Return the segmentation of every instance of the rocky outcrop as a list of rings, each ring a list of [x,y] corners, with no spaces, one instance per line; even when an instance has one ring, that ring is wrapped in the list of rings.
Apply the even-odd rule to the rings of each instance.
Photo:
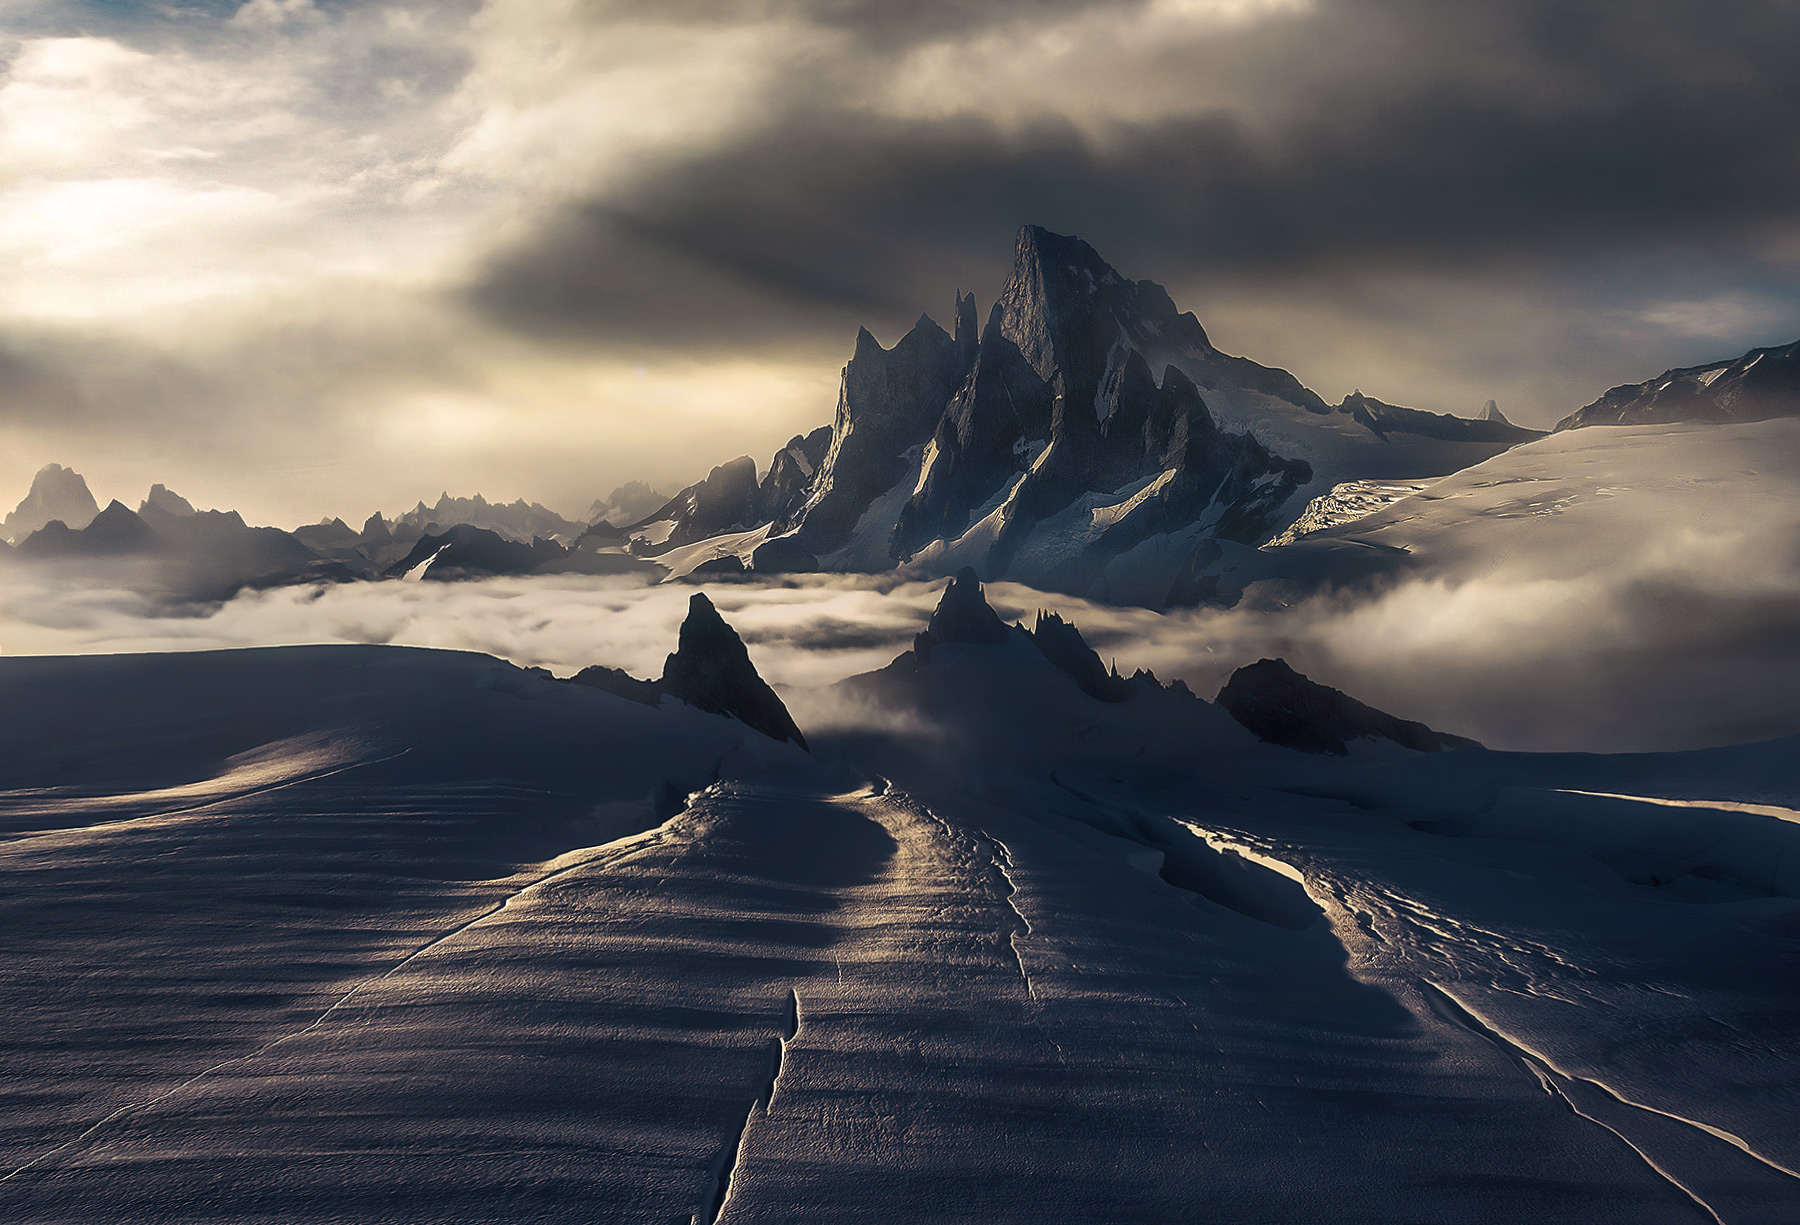
[[[661,540],[650,544],[644,551],[651,555],[727,532],[745,530],[762,525],[759,516],[761,508],[755,462],[748,456],[742,456],[712,469],[707,477],[684,489],[633,527],[669,521],[675,525]]]
[[[924,444],[965,372],[972,348],[965,331],[974,314],[973,298],[957,296],[958,339],[951,336],[926,315],[891,349],[883,349],[867,329],[859,329],[853,356],[843,371],[829,449],[799,515],[801,543],[817,554],[843,545],[872,501],[902,479],[909,470],[908,451]]]
[[[705,711],[728,715],[776,740],[791,741],[806,750],[807,742],[778,696],[758,674],[740,637],[722,618],[704,593],[696,593],[690,598],[689,612],[681,627],[677,651],[667,657],[659,685],[662,692]]]
[[[660,703],[663,691],[658,682],[636,679],[621,669],[596,664],[581,670],[569,680],[575,684],[600,690],[654,708]]]
[[[1018,628],[1002,621],[986,600],[979,577],[973,569],[966,567],[952,577],[931,617],[927,629],[915,635],[914,654],[920,663],[928,662],[934,645],[955,643],[998,645],[1004,642],[1009,634],[1020,632]]]
[[[1098,654],[1087,643],[1075,625],[1065,621],[1056,613],[1040,610],[1030,636],[1034,643],[1047,660],[1071,677],[1082,691],[1095,699],[1108,702],[1120,702],[1129,699],[1134,688],[1134,681],[1120,676],[1115,669],[1103,664]],[[1148,673],[1140,673],[1140,678],[1146,678],[1154,685],[1154,677]]]
[[[1151,672],[1140,669],[1128,678],[1102,662],[1075,625],[1052,612],[1039,610],[1033,629],[1004,622],[988,603],[978,575],[972,568],[963,568],[948,583],[926,629],[915,636],[913,650],[901,655],[879,674],[891,680],[917,676],[921,668],[931,664],[934,648],[955,643],[993,647],[1015,640],[1033,645],[1048,663],[1071,678],[1080,690],[1096,700],[1112,703],[1127,701],[1141,689],[1173,692],[1192,698],[1191,692],[1178,680],[1166,686]]]
[[[101,511],[81,475],[62,465],[50,464],[38,471],[26,496],[0,523],[0,536],[17,544],[55,520],[72,530],[78,531],[86,527]]]
[[[1244,727],[1268,743],[1316,754],[1347,755],[1351,744],[1359,740],[1384,740],[1421,753],[1482,746],[1472,740],[1436,731],[1422,723],[1400,719],[1366,705],[1337,690],[1309,680],[1280,659],[1264,659],[1235,671],[1215,700]]]
[[[751,556],[750,569],[760,574],[810,573],[819,570],[819,560],[795,535],[787,535],[768,540],[756,547]]]
[[[756,518],[775,524],[779,530],[791,526],[795,514],[806,500],[831,446],[833,432],[830,426],[822,426],[806,435],[796,435],[774,455],[758,489]]]
[[[778,741],[790,741],[809,752],[807,742],[778,696],[759,676],[740,637],[723,619],[703,592],[690,598],[689,612],[679,631],[677,650],[667,657],[661,677],[654,681],[637,679],[620,669],[597,665],[584,668],[569,680],[576,685],[597,689],[634,702],[656,707],[668,696],[710,713],[728,716]]]
[[[1617,386],[1556,424],[1555,431],[1592,426],[1658,424],[1681,422],[1747,422],[1800,415],[1800,343],[1778,347],[1754,349],[1737,358],[1707,365],[1669,370],[1646,382]]]
[[[1347,414],[1383,439],[1393,433],[1404,433],[1451,441],[1493,442],[1514,445],[1544,436],[1546,432],[1513,425],[1501,414],[1492,400],[1488,401],[1480,417],[1471,419],[1388,404],[1357,391],[1346,397],[1333,411]]]

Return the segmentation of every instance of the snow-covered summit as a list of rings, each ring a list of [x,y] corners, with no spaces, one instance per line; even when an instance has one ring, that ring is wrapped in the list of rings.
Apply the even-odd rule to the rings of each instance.
[[[1442,476],[1535,435],[1500,420],[1476,421],[1402,408],[1359,396],[1333,408],[1287,372],[1218,351],[1193,313],[1179,310],[1162,285],[1124,277],[1083,240],[1027,225],[1018,234],[1011,273],[982,326],[972,295],[956,294],[953,333],[925,316],[889,349],[862,329],[843,375],[834,423],[777,451],[760,483],[748,456],[721,466],[630,529],[639,551],[663,558],[675,574],[731,557],[755,571],[879,571],[898,568],[935,576],[973,565],[986,575],[1111,601],[1161,606],[1181,594],[1195,554],[1215,541],[1259,543],[1294,519],[1309,497],[1343,479]]]
[[[1557,423],[1556,431],[1599,425],[1640,425],[1685,422],[1751,422],[1800,414],[1800,340],[1784,346],[1752,349],[1739,357],[1706,365],[1668,370],[1650,381],[1613,387],[1596,400]]]

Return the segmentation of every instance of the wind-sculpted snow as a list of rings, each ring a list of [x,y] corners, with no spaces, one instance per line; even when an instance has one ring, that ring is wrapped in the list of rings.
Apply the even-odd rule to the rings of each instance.
[[[730,721],[671,702],[652,707],[467,654],[366,647],[0,662],[0,920],[9,934],[0,1215],[15,1221],[898,1221],[1611,1222],[1791,1221],[1800,1159],[1789,1124],[1800,1101],[1792,897],[1707,901],[1611,872],[1568,814],[1607,813],[1628,774],[1668,801],[1701,797],[1747,809],[1643,805],[1726,834],[1755,829],[1771,859],[1790,853],[1800,826],[1773,813],[1800,798],[1785,746],[1638,761],[1464,754],[1311,757],[1260,743],[1207,702],[1150,687],[1103,703],[1015,633],[999,644],[946,642],[883,692],[932,736],[829,729],[812,742],[821,764]],[[1535,795],[1564,817],[1526,822]]]

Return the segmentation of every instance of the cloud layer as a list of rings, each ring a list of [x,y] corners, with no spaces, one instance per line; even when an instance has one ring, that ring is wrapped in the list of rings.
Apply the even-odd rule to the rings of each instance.
[[[989,598],[1003,617],[1028,623],[1040,606],[1074,619],[1091,645],[1125,671],[1145,666],[1210,698],[1236,668],[1260,658],[1281,656],[1314,678],[1391,712],[1506,749],[1553,751],[1661,750],[1743,742],[1800,732],[1792,695],[1800,686],[1800,551],[1759,575],[1742,563],[1767,554],[1767,539],[1694,537],[1674,550],[1636,552],[1598,573],[1551,574],[1529,567],[1399,583],[1377,593],[1320,595],[1278,611],[1204,610],[1166,614],[1105,606],[1007,584],[991,585]],[[570,576],[447,584],[395,582],[247,593],[217,608],[173,610],[129,592],[38,579],[16,570],[0,593],[0,651],[10,654],[185,650],[326,642],[374,642],[480,651],[567,676],[595,662],[654,677],[674,645],[692,587]],[[785,688],[802,723],[884,724],[897,714],[845,704],[821,689],[847,676],[881,667],[910,645],[938,600],[942,585],[812,575],[781,584],[733,583],[708,586],[707,594],[742,635],[764,677]]]

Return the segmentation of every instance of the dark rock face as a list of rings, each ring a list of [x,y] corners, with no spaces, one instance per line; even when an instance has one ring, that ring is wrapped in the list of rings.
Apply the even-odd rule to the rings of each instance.
[[[757,518],[760,505],[755,462],[748,456],[741,456],[713,469],[706,478],[684,489],[635,526],[672,519],[676,525],[663,542],[648,550],[653,554],[730,531],[745,530],[761,525]]]
[[[844,369],[829,447],[805,501],[800,533],[802,543],[817,554],[842,545],[872,501],[902,478],[908,470],[907,451],[925,443],[970,364],[974,347],[969,333],[974,311],[973,297],[957,298],[958,337],[953,338],[928,317],[922,317],[893,348],[885,351],[866,329],[859,330],[853,356]]]
[[[1754,349],[1733,360],[1708,365],[1670,370],[1644,383],[1617,386],[1556,424],[1555,431],[1590,426],[1656,424],[1680,422],[1748,422],[1800,415],[1800,345],[1799,341],[1782,347]]]
[[[60,521],[68,528],[78,531],[86,527],[99,513],[100,509],[81,475],[59,464],[49,464],[37,473],[26,496],[13,511],[0,521],[0,536],[18,544],[53,521]]]
[[[932,541],[959,533],[994,491],[1049,444],[1058,388],[1040,377],[1014,343],[1003,334],[1001,304],[997,303],[983,332],[975,366],[940,416],[922,454],[920,478],[911,498],[900,511],[895,526],[892,552],[899,557],[910,557]]]
[[[797,435],[781,450],[776,453],[758,490],[758,507],[754,518],[784,527],[792,523],[795,514],[804,503],[814,480],[831,446],[832,430],[830,426],[822,426],[807,435]]]
[[[921,663],[927,662],[935,645],[957,643],[996,645],[1003,643],[1009,634],[1021,631],[1002,621],[987,602],[977,573],[971,568],[965,567],[955,575],[947,586],[925,630],[915,636],[914,653]]]
[[[437,581],[448,581],[476,575],[513,575],[531,573],[548,557],[529,546],[510,540],[491,530],[460,523],[444,531],[423,535],[405,557],[385,570],[386,577],[400,577],[425,562],[431,562],[421,577]]]
[[[575,684],[597,689],[652,707],[660,703],[663,691],[657,682],[637,679],[620,669],[594,665],[583,669],[570,679]]]
[[[392,544],[394,540],[394,533],[389,523],[380,512],[375,512],[366,520],[359,537],[359,545],[371,554]]]
[[[1100,657],[1086,642],[1075,625],[1064,621],[1058,614],[1040,610],[1031,635],[1034,643],[1049,661],[1072,678],[1083,692],[1100,701],[1121,702],[1129,698],[1135,686],[1133,680],[1122,677],[1102,663]],[[1147,673],[1139,673],[1154,685],[1154,677]]]
[[[739,636],[722,618],[704,593],[696,593],[690,600],[689,613],[680,630],[677,652],[668,656],[659,684],[661,691],[705,711],[729,715],[778,741],[791,741],[806,749],[805,739],[775,692],[759,677]]]
[[[1217,703],[1246,728],[1266,742],[1310,753],[1348,755],[1350,741],[1366,738],[1385,739],[1420,753],[1481,746],[1472,740],[1435,731],[1421,723],[1403,720],[1363,704],[1337,690],[1310,681],[1279,659],[1264,659],[1236,670],[1217,696]]]
[[[794,536],[789,535],[768,540],[754,550],[751,556],[750,569],[758,573],[809,573],[819,569],[818,559]]]
[[[686,576],[686,581],[698,581],[707,578],[744,576],[746,568],[740,558],[732,553],[704,561],[692,569]]]
[[[858,679],[867,682],[879,677],[879,683],[910,683],[930,661],[935,646],[956,643],[997,647],[1016,637],[1034,645],[1049,664],[1069,676],[1083,693],[1102,702],[1125,702],[1142,689],[1174,693],[1198,701],[1184,683],[1175,681],[1165,686],[1149,671],[1140,669],[1127,679],[1105,665],[1085,640],[1077,627],[1054,613],[1040,610],[1033,630],[1003,622],[987,602],[977,572],[965,567],[947,585],[927,629],[916,635],[913,650],[902,654],[882,669]]]
[[[1177,530],[1213,510],[1216,536],[1249,542],[1264,533],[1276,508],[1313,475],[1308,464],[1276,458],[1250,436],[1220,432],[1186,366],[1324,413],[1325,405],[1286,374],[1217,353],[1192,314],[1180,314],[1160,285],[1124,279],[1083,241],[1027,226],[1018,237],[1013,270],[983,334],[975,371],[951,403],[929,446],[917,490],[901,515],[896,543],[903,554],[963,531],[975,510],[1015,481],[1000,508],[1003,524],[988,564],[1006,574],[1018,550],[1042,523],[1089,492],[1113,491],[1163,475],[1151,494],[1098,532],[1091,532],[1033,580],[1054,589],[1085,590],[1106,561],[1158,533]]]

